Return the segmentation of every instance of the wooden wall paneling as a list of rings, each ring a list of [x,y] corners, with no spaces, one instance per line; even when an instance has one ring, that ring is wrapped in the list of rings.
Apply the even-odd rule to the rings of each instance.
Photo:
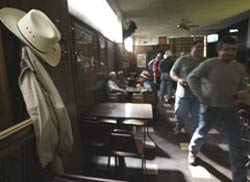
[[[115,67],[115,56],[114,43],[113,43],[109,41],[107,41],[107,55],[108,61],[107,59],[108,72],[113,71],[111,70],[116,70]]]
[[[10,93],[9,88],[8,79],[7,77],[6,66],[3,47],[2,41],[2,37],[1,28],[0,30],[0,104],[0,118],[1,122],[0,127],[0,131],[7,128],[11,126],[14,119],[13,116],[12,106]]]
[[[8,91],[10,95],[11,99],[12,112],[13,116],[13,120],[11,121],[12,125],[24,120],[28,117],[26,109],[24,102],[18,83],[18,79],[20,72],[20,59],[21,61],[20,55],[21,43],[16,36],[9,31],[5,26],[1,24],[2,38],[3,47],[5,58],[5,63],[8,82],[9,89]]]
[[[89,29],[82,23],[73,18],[72,17],[73,33],[73,49],[74,54],[73,63],[75,66],[74,73],[75,79],[75,83],[77,86],[75,94],[76,94],[77,104],[78,109],[80,114],[88,109],[96,103],[95,96],[95,91],[90,91],[89,92],[90,88],[94,88],[96,83],[97,83],[96,70],[98,66],[98,61],[96,61],[96,56],[94,51],[97,50],[96,46],[97,46],[96,42],[95,33],[94,31]]]
[[[33,8],[41,10],[46,13],[49,18],[54,22],[59,29],[62,34],[62,40],[67,44],[64,49],[66,52],[62,54],[65,54],[58,67],[53,68],[45,64],[44,63],[45,67],[51,76],[54,82],[57,87],[59,92],[62,96],[62,98],[69,113],[72,125],[74,138],[74,152],[69,159],[65,162],[67,170],[73,171],[80,166],[81,160],[79,160],[80,153],[79,148],[80,148],[79,127],[78,128],[79,122],[77,111],[75,93],[75,89],[73,72],[71,55],[73,54],[72,50],[71,33],[71,28],[68,11],[67,4],[67,0],[58,0],[54,1],[48,0],[39,1],[27,0],[9,0],[2,4],[3,8],[5,6],[18,8],[27,12],[29,10]],[[16,48],[11,50],[16,52],[20,48]],[[78,154],[75,153],[78,152]]]
[[[120,44],[116,44],[115,47],[115,56],[116,54],[115,68],[118,70],[122,70],[123,68],[122,64],[123,60],[123,45],[121,42]]]
[[[145,68],[137,68],[136,59],[136,54],[146,54],[147,56],[146,60],[147,59],[146,63],[147,63],[155,57],[158,52],[161,52],[162,54],[166,51],[165,50],[169,49],[169,45],[154,45],[150,46],[135,46],[134,49],[134,54],[133,61],[134,71],[139,72],[140,72],[144,69],[147,69]]]

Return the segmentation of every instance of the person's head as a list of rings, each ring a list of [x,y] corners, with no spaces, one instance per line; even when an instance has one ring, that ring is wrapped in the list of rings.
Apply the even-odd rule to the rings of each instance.
[[[143,72],[139,75],[139,79],[142,83],[143,82],[146,80],[150,80],[151,76],[150,72],[146,70],[142,71]]]
[[[157,52],[156,59],[161,59],[162,55],[160,52],[158,54]]]
[[[180,56],[183,56],[187,53],[183,52],[182,52],[181,51]]]
[[[200,40],[196,40],[198,41],[193,42],[191,47],[191,51],[190,53],[192,58],[196,60],[198,60],[202,58],[203,56],[203,42]]]
[[[109,74],[109,79],[112,80],[116,80],[117,77],[115,72],[113,71],[112,70]]]
[[[166,50],[164,56],[164,58],[171,57],[172,55],[172,51],[170,50]]]
[[[222,38],[217,45],[217,50],[219,58],[223,61],[231,61],[235,59],[237,54],[237,41],[233,38],[229,36],[225,36],[227,37]]]

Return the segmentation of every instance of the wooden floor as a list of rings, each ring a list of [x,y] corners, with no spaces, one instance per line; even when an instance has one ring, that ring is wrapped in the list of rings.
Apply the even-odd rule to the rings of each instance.
[[[160,102],[158,107],[159,113],[159,119],[149,130],[150,137],[147,137],[148,144],[153,144],[149,141],[153,140],[155,144],[155,150],[151,149],[155,154],[153,158],[146,160],[146,170],[141,170],[141,159],[133,158],[125,158],[126,165],[125,169],[114,168],[114,161],[111,161],[111,167],[107,167],[107,162],[108,158],[104,156],[95,157],[91,166],[86,167],[88,168],[82,174],[88,175],[123,180],[134,182],[202,182],[213,182],[222,181],[224,182],[231,181],[231,173],[229,168],[228,153],[228,145],[224,138],[218,131],[214,129],[210,131],[207,140],[207,142],[198,156],[198,166],[190,166],[187,162],[187,149],[189,140],[189,136],[184,132],[178,135],[174,135],[173,130],[176,121],[173,110],[173,106],[164,102]],[[138,131],[136,135],[138,137],[142,137],[142,133]]]

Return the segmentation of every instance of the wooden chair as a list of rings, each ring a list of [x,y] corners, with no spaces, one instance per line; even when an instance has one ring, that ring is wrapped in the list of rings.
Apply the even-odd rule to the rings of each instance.
[[[83,143],[83,148],[87,153],[87,161],[86,165],[91,164],[91,160],[93,156],[108,156],[110,155],[109,144],[109,133],[115,128],[116,124],[114,124],[110,121],[101,121],[93,119],[94,120],[86,120],[81,122],[81,135]]]
[[[133,132],[135,134],[138,128],[142,128],[143,129],[143,133],[144,141],[146,140],[146,130],[147,122],[146,122],[142,120],[136,119],[126,119],[121,122],[124,127],[128,129],[128,130]]]
[[[124,157],[141,157],[142,159],[142,170],[144,167],[144,162],[145,162],[143,154],[144,154],[144,143],[140,140],[136,140],[133,135],[125,130],[115,129],[112,133],[111,131],[110,136],[109,138],[111,155],[109,158],[108,166],[109,165],[110,167],[110,157],[113,156],[115,157],[115,166],[120,166],[118,167],[124,168],[125,166],[125,162]]]

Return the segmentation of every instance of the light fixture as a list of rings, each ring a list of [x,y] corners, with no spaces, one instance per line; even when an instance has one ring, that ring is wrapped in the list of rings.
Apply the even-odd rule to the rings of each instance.
[[[231,29],[230,28],[229,33],[235,33],[239,32],[239,29]]]
[[[121,21],[117,15],[114,12],[109,5],[106,0],[68,0],[68,6],[70,14],[82,21],[101,33],[112,41],[119,43],[121,43],[123,39],[122,36],[122,25]]]
[[[129,37],[125,39],[124,42],[125,49],[129,52],[133,52],[133,41],[132,37]]]

